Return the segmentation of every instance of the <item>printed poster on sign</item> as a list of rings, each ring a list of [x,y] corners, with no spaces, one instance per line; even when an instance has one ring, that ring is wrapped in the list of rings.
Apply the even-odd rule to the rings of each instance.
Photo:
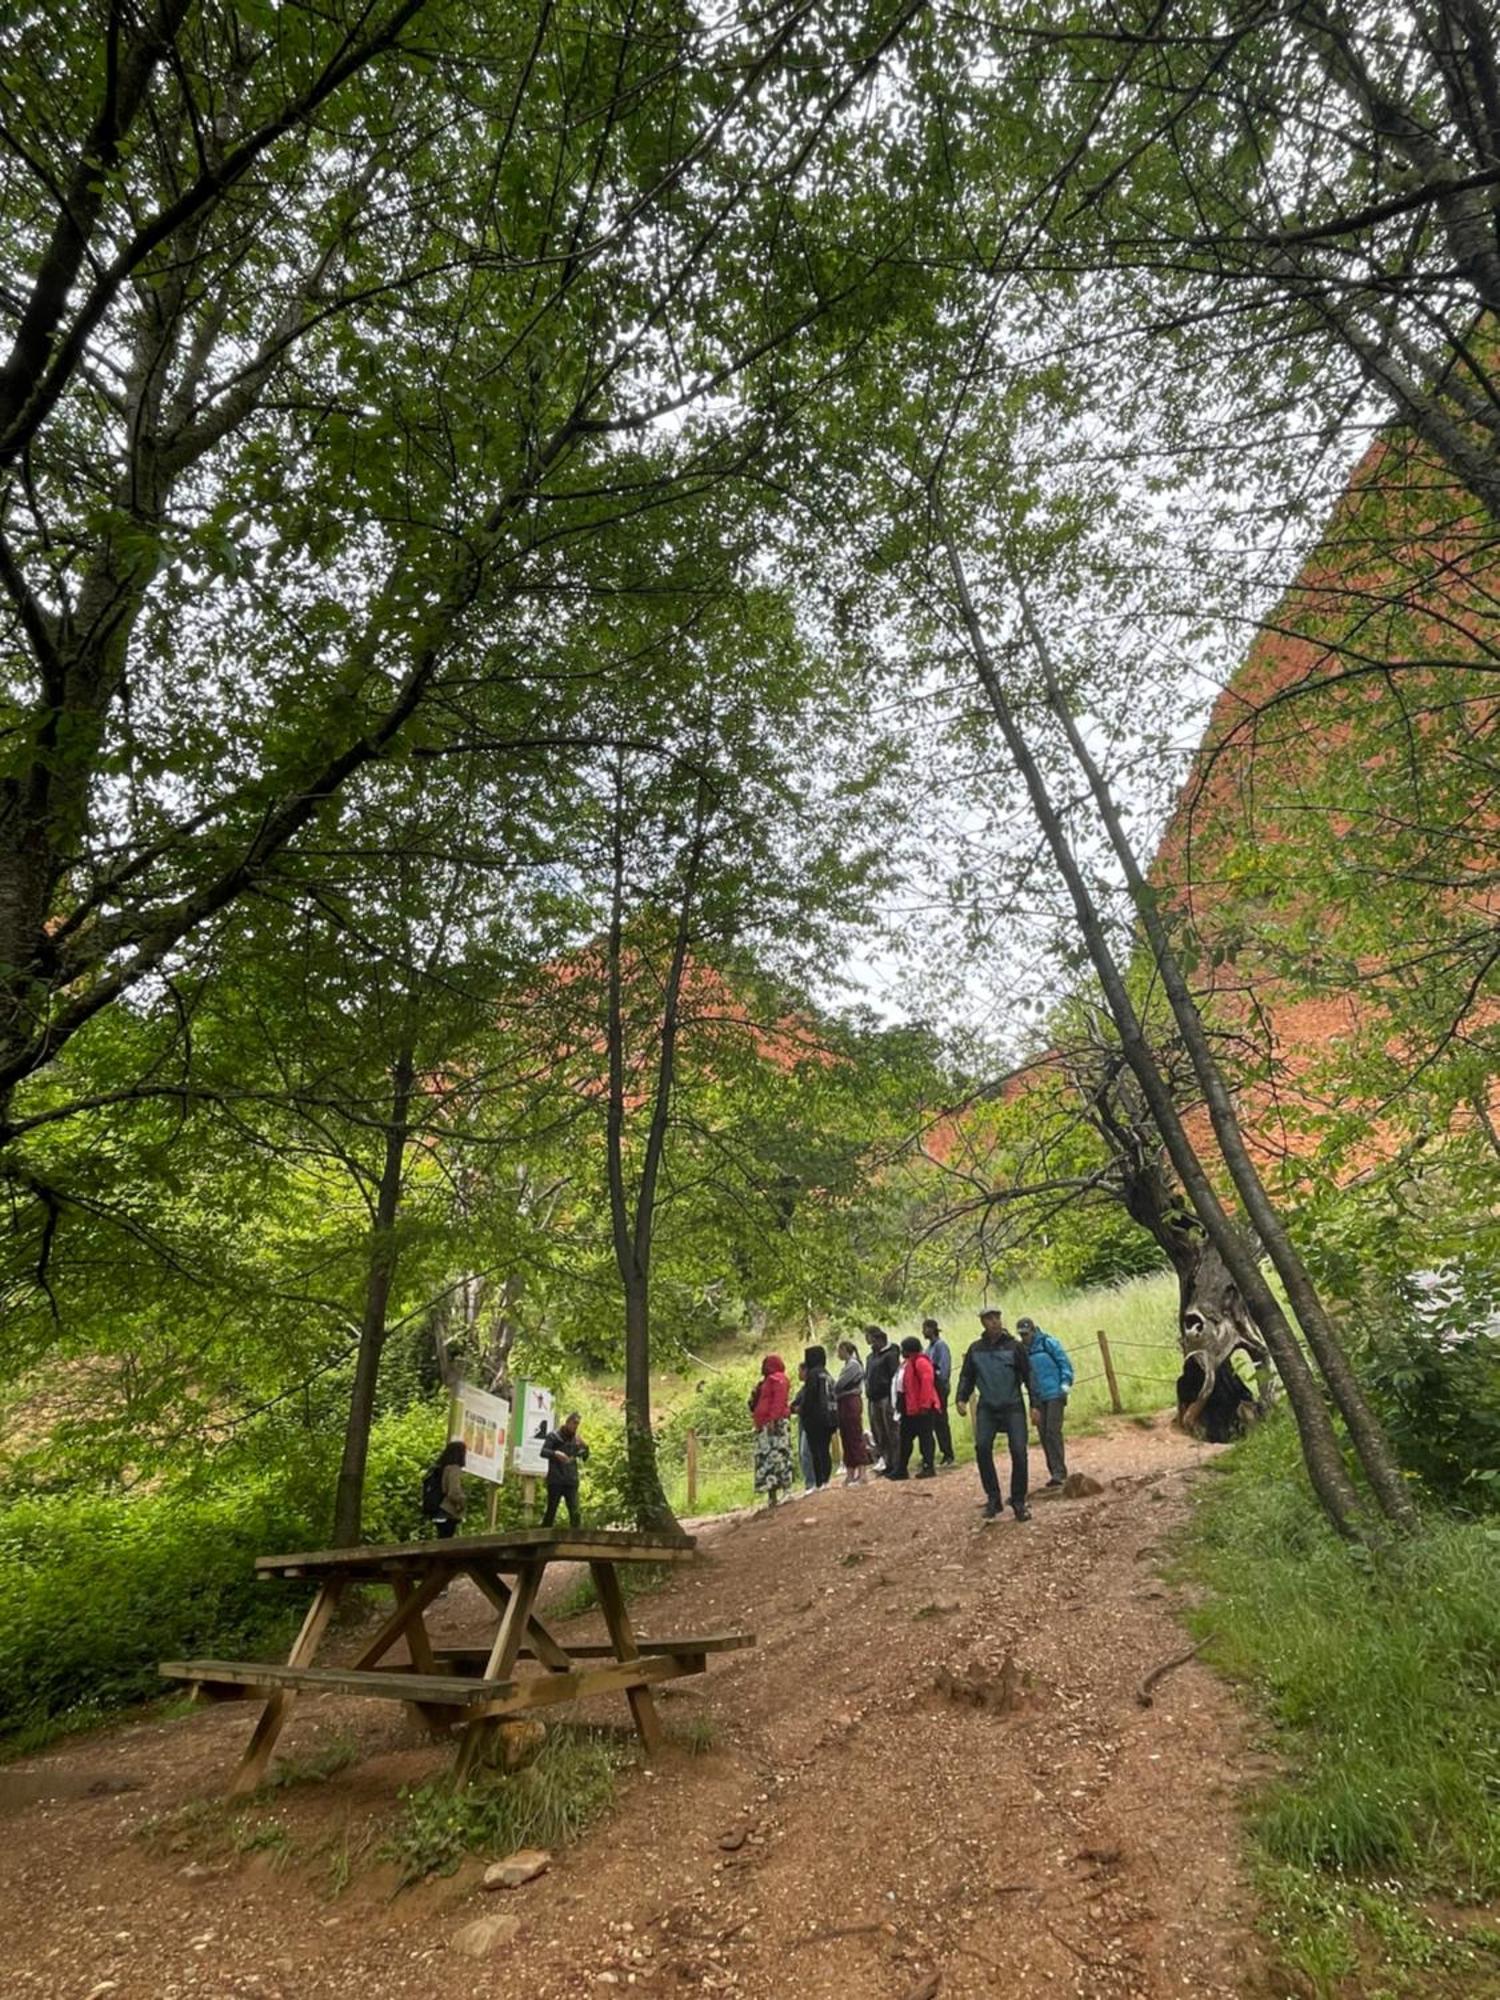
[[[523,1477],[542,1478],[546,1476],[547,1462],[541,1455],[542,1444],[555,1423],[553,1391],[539,1385],[524,1382],[516,1385],[515,1470]]]
[[[466,1448],[465,1471],[497,1485],[504,1480],[511,1412],[511,1406],[501,1398],[462,1382],[457,1389],[460,1423],[459,1433]]]

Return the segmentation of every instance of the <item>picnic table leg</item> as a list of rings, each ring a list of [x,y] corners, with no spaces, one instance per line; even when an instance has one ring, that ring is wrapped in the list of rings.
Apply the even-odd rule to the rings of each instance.
[[[640,1657],[618,1575],[614,1565],[607,1561],[594,1561],[589,1565],[609,1635],[618,1660],[631,1661]],[[650,1687],[643,1685],[626,1691],[637,1729],[648,1755],[658,1755],[664,1747],[664,1735]]]
[[[502,1615],[500,1625],[484,1671],[483,1679],[510,1679],[525,1638],[545,1565],[541,1562],[528,1564],[518,1571]],[[478,1718],[465,1725],[453,1773],[454,1786],[466,1785],[499,1727],[493,1718]]]
[[[566,1649],[542,1618],[533,1610],[528,1617],[527,1636],[538,1660],[551,1671],[571,1671],[573,1663]],[[465,1572],[502,1615],[507,1611],[513,1592],[503,1576],[475,1563],[465,1566]]]
[[[269,1696],[228,1789],[230,1798],[252,1792],[261,1784],[295,1697],[293,1689],[280,1689]],[[285,1662],[292,1667],[310,1665],[336,1608],[343,1588],[343,1579],[331,1579],[321,1583]]]
[[[426,1608],[450,1581],[447,1571],[434,1571],[415,1586],[408,1577],[398,1574],[390,1578],[396,1606],[354,1664],[356,1672],[374,1667],[399,1639],[405,1639],[415,1671],[426,1675],[440,1673],[423,1617]],[[450,1711],[436,1704],[413,1702],[405,1706],[436,1738],[447,1739],[454,1719]]]

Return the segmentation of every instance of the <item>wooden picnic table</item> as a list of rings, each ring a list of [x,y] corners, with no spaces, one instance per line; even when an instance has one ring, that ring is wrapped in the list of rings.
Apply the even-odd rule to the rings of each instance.
[[[547,1706],[613,1691],[625,1692],[644,1747],[655,1755],[663,1741],[651,1685],[706,1669],[709,1655],[753,1644],[753,1635],[735,1633],[677,1639],[640,1637],[633,1631],[618,1571],[623,1564],[681,1564],[695,1557],[692,1539],[605,1529],[529,1529],[498,1534],[260,1557],[254,1566],[261,1577],[314,1580],[316,1592],[285,1664],[204,1659],[161,1664],[163,1676],[189,1682],[205,1699],[265,1699],[230,1788],[231,1797],[259,1786],[298,1691],[324,1691],[402,1700],[436,1730],[461,1727],[454,1782],[467,1781],[504,1720]],[[549,1564],[587,1563],[609,1637],[608,1644],[566,1645],[536,1611],[538,1595]],[[313,1663],[343,1593],[355,1583],[388,1586],[394,1606],[350,1667],[320,1667]],[[435,1647],[424,1619],[429,1606],[456,1576],[468,1576],[488,1601],[498,1621],[486,1647]],[[404,1642],[409,1660],[381,1665]],[[537,1663],[540,1673],[516,1675],[522,1659]]]

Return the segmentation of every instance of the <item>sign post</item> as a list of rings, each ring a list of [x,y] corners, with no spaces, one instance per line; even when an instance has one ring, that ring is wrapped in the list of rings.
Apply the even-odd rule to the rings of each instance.
[[[534,1507],[537,1480],[546,1476],[547,1463],[541,1454],[546,1435],[555,1427],[554,1393],[548,1388],[526,1381],[518,1381],[514,1388],[514,1418],[512,1452],[514,1469],[523,1481],[523,1496],[528,1512]]]
[[[455,1391],[457,1433],[465,1445],[465,1471],[498,1486],[503,1481],[511,1428],[511,1406],[501,1398],[461,1381]]]

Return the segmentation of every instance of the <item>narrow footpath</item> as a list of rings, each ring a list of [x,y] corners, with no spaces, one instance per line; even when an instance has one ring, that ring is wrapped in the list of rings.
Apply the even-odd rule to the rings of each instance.
[[[936,1481],[834,1489],[763,1515],[730,1517],[702,1531],[703,1560],[633,1607],[641,1631],[756,1630],[755,1650],[726,1655],[661,1700],[676,1747],[654,1767],[627,1770],[614,1811],[524,1889],[483,1892],[480,1862],[400,1893],[377,1852],[401,1786],[425,1782],[443,1760],[397,1710],[348,1699],[303,1699],[282,1741],[282,1758],[309,1772],[330,1745],[359,1752],[347,1768],[270,1793],[230,1839],[216,1799],[250,1720],[239,1705],[123,1724],[0,1770],[0,1918],[13,2000],[454,2000],[578,2000],[578,1995],[724,1993],[755,2000],[971,2000],[1013,1992],[1034,2000],[1257,2000],[1266,1993],[1237,1826],[1236,1793],[1259,1766],[1232,1692],[1191,1657],[1146,1685],[1189,1646],[1160,1569],[1216,1454],[1157,1420],[1151,1429],[1126,1421],[1070,1447],[1070,1462],[1104,1489],[1080,1500],[1038,1499],[1031,1523],[983,1523],[973,1469],[946,1470]],[[478,1963],[454,1944],[475,1917],[506,1914],[510,1936]],[[466,1585],[454,1587],[437,1623],[456,1640],[480,1622]],[[619,1723],[624,1704],[609,1703],[590,1718]]]

